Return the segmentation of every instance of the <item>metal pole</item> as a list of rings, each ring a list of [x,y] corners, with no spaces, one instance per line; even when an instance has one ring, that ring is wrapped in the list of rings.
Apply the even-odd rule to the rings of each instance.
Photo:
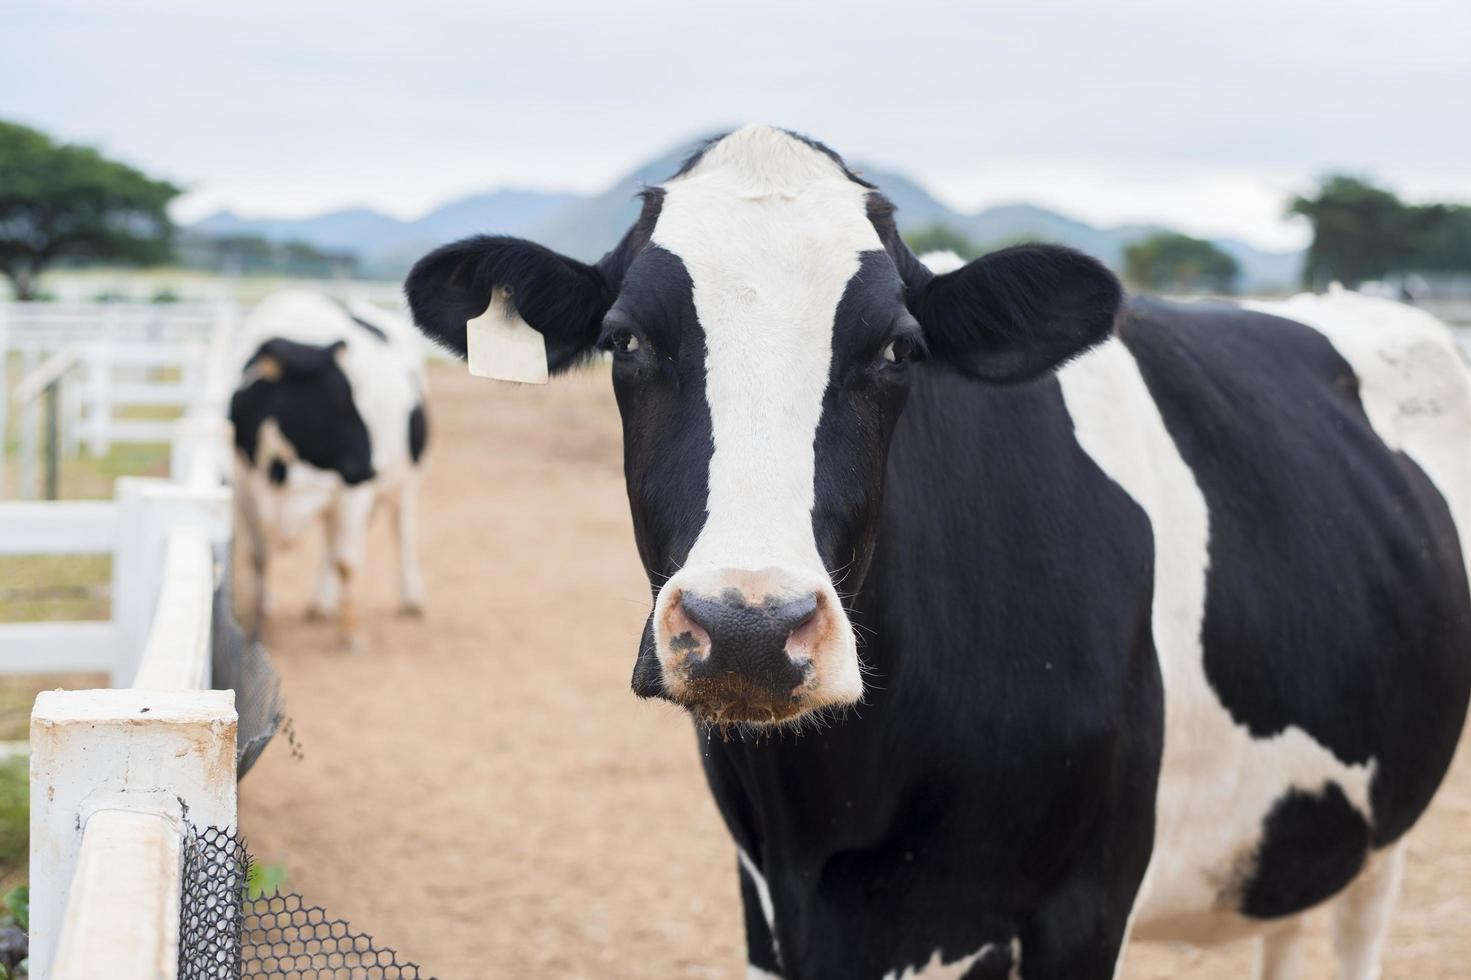
[[[60,445],[59,430],[59,392],[60,382],[58,378],[45,388],[46,436],[46,472],[45,476],[46,500],[57,500],[59,496]]]

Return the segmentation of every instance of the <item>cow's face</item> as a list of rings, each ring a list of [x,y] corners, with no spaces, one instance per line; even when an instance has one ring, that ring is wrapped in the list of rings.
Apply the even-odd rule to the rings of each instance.
[[[860,654],[842,599],[862,585],[875,539],[889,440],[925,356],[943,357],[987,381],[1016,381],[1035,376],[1108,333],[1119,299],[1118,283],[1094,261],[1065,250],[1030,247],[997,253],[944,277],[931,277],[897,237],[888,204],[825,149],[779,130],[750,126],[713,143],[665,185],[646,194],[643,215],[618,248],[593,268],[512,239],[482,238],[451,245],[421,260],[408,281],[409,300],[421,329],[464,355],[467,320],[480,315],[500,289],[510,295],[515,318],[542,333],[554,372],[593,348],[608,350],[624,431],[626,477],[637,542],[654,591],[654,605],[640,648],[633,681],[639,695],[667,697],[714,723],[780,723],[862,698]]]
[[[361,483],[373,476],[370,436],[356,406],[351,385],[341,366],[346,345],[315,346],[278,338],[263,343],[248,361],[230,406],[240,471],[262,531],[283,544],[292,541],[327,508],[340,488]]]

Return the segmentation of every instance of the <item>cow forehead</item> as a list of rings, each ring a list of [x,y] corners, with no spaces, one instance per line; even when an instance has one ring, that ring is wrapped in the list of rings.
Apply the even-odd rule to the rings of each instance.
[[[682,259],[696,292],[696,306],[718,306],[717,314],[739,310],[747,316],[765,310],[780,313],[793,326],[813,318],[829,321],[846,283],[858,269],[859,253],[882,247],[877,232],[867,214],[867,188],[853,181],[840,165],[817,149],[781,131],[748,126],[710,147],[693,167],[664,185],[660,212],[651,241]],[[708,310],[700,310],[703,325]]]

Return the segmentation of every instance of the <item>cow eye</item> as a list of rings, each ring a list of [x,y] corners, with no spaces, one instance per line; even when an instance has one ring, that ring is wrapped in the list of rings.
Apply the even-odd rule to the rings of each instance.
[[[609,341],[613,350],[622,353],[632,353],[638,351],[640,347],[640,343],[636,335],[625,329],[621,329],[614,332]]]
[[[884,361],[890,364],[900,364],[912,360],[917,350],[917,344],[911,339],[903,336],[892,339],[883,350],[882,354]]]

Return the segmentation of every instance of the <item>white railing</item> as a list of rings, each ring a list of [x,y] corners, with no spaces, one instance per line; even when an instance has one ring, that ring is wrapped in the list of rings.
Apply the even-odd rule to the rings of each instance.
[[[36,496],[36,467],[40,438],[39,398],[47,388],[56,385],[60,456],[75,456],[83,446],[93,457],[105,455],[114,443],[162,443],[171,440],[172,420],[130,417],[130,409],[168,407],[184,410],[197,403],[212,361],[231,350],[241,313],[236,303],[223,302],[158,305],[120,303],[94,304],[0,303],[0,349],[15,352],[24,376],[14,393],[21,439],[18,496],[27,499]],[[4,430],[8,402],[5,372],[0,371],[0,433]],[[0,494],[5,484],[0,468]]]
[[[232,512],[227,482],[232,446],[222,410],[229,390],[229,355],[216,344],[200,364],[201,377],[184,418],[169,425],[170,479],[119,478],[112,501],[0,503],[0,554],[112,554],[112,614],[107,622],[0,624],[0,672],[106,670],[113,689],[45,692],[36,700],[31,723],[30,976],[36,980],[159,980],[177,975],[181,850],[186,824],[234,830],[236,819],[236,717],[233,691],[210,691],[214,594],[222,573],[216,555],[229,553]]]

